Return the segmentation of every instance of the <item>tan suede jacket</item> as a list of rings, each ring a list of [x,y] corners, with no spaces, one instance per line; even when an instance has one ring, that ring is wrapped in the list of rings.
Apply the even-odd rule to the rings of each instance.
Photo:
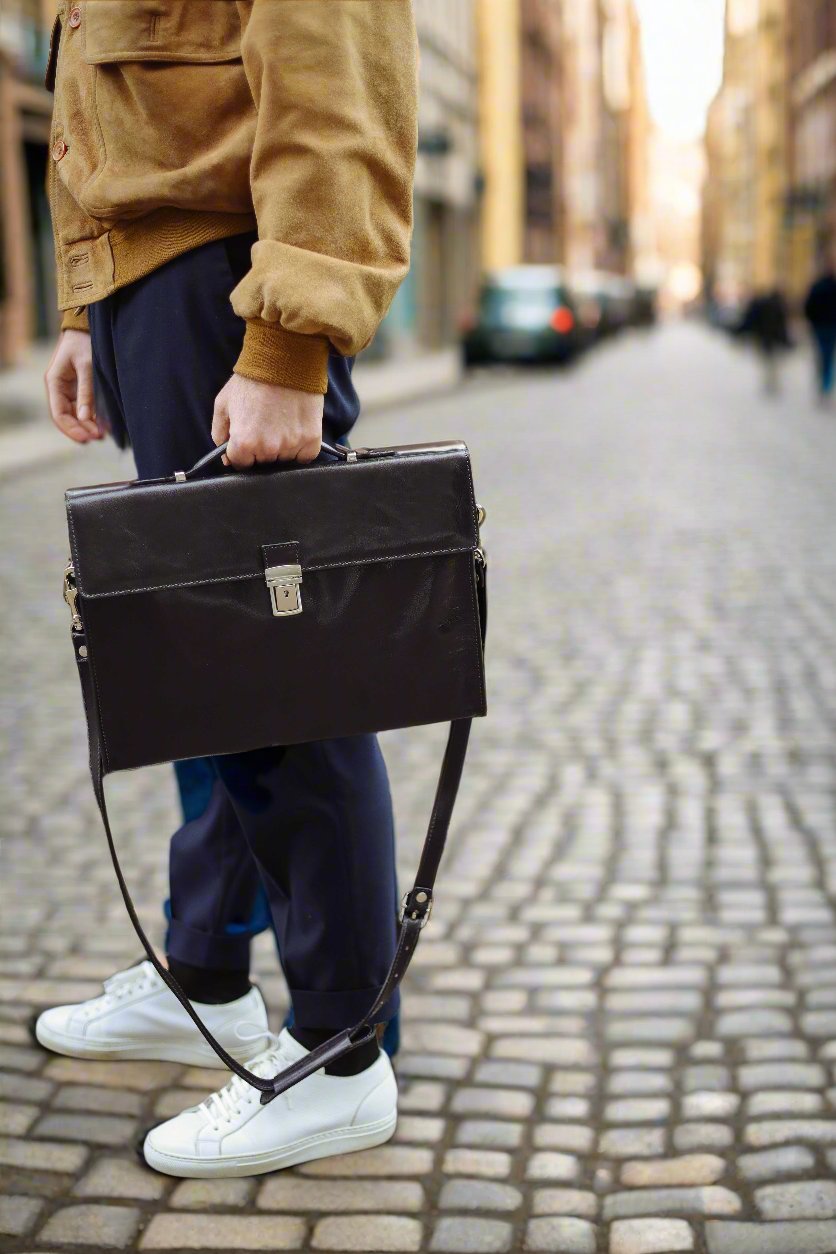
[[[55,92],[49,189],[56,245],[59,307],[66,311],[64,326],[85,326],[84,308],[196,245],[258,227],[250,271],[231,293],[232,308],[247,322],[238,372],[257,379],[322,393],[326,390],[328,341],[342,354],[354,354],[370,341],[408,268],[416,139],[416,40],[410,0],[61,0],[51,46],[47,82]]]

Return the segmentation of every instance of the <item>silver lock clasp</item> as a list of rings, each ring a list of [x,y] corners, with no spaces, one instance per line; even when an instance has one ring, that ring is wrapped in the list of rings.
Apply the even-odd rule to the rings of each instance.
[[[274,616],[287,616],[302,613],[301,587],[302,579],[301,565],[280,565],[265,568],[265,580],[271,595],[272,611]]]

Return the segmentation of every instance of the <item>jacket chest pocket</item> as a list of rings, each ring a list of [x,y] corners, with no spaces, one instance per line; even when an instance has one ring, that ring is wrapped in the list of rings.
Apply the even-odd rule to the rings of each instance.
[[[233,61],[240,58],[241,29],[235,0],[90,0],[86,0],[79,7],[84,59],[90,64],[139,61],[144,62],[212,63]]]

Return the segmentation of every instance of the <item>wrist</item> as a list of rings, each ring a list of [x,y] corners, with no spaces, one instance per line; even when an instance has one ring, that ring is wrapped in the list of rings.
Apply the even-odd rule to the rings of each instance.
[[[328,360],[329,344],[326,336],[305,335],[287,330],[278,323],[269,323],[260,319],[247,319],[242,350],[234,368],[236,374],[258,381],[316,394],[325,394],[328,383]]]

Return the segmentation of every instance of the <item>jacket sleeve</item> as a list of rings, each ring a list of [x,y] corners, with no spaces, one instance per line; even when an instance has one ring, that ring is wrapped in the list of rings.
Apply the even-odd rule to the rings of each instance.
[[[247,323],[243,349],[235,368],[240,375],[315,392],[326,391],[329,341],[341,355],[353,355],[370,342],[408,268],[417,131],[417,48],[411,0],[253,0],[239,4],[242,20],[242,57],[258,116],[250,176],[259,237],[253,248],[251,269],[232,292],[232,307]]]
[[[86,308],[78,307],[75,309],[70,309],[63,311],[61,325],[61,330],[74,329],[89,332],[89,323]]]

